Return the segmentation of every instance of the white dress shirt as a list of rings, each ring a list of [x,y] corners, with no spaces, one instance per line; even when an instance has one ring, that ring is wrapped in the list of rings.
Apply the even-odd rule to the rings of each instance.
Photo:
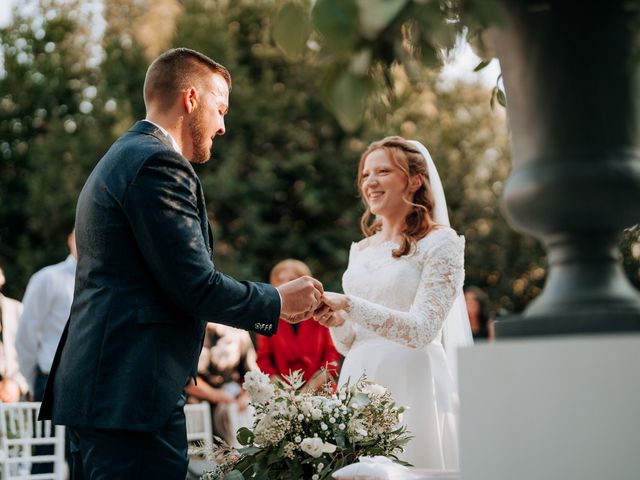
[[[164,128],[159,125],[148,119],[143,120],[151,124],[157,128],[165,135],[169,138],[172,144],[172,145],[176,152],[182,155],[181,149],[171,134],[168,133]]]
[[[22,305],[19,301],[6,297],[0,293],[0,309],[2,309],[2,341],[0,344],[0,377],[13,380],[19,385],[21,393],[26,394],[28,390],[28,385],[19,368],[18,359],[15,342],[16,342],[16,335],[22,311]]]
[[[43,268],[32,276],[28,284],[23,300],[23,311],[16,338],[16,347],[21,371],[33,392],[38,367],[45,374],[49,373],[59,341],[69,316],[73,298],[76,266],[76,259],[70,255],[63,262]]]

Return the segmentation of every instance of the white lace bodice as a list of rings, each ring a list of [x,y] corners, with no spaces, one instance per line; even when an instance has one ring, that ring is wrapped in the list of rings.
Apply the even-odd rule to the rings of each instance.
[[[344,326],[330,329],[336,347],[343,355],[347,354],[353,344],[374,337],[382,337],[412,348],[420,348],[441,338],[442,325],[457,295],[461,294],[464,277],[464,238],[457,235],[451,228],[441,227],[417,242],[415,250],[410,254],[397,259],[392,256],[392,250],[399,246],[392,242],[371,246],[352,245],[347,269],[343,276],[343,290],[349,297],[349,311]]]

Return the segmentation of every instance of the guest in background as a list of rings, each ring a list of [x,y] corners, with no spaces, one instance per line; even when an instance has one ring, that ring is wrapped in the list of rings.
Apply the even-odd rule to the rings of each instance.
[[[75,239],[75,232],[72,226],[66,240],[69,253],[66,259],[59,263],[45,267],[31,276],[23,300],[24,308],[16,338],[16,344],[20,369],[27,380],[32,399],[38,402],[42,401],[49,374],[62,333],[69,317],[74,291],[77,253]],[[33,463],[31,474],[52,473],[53,463]],[[36,455],[44,455],[53,453],[53,446],[35,446]],[[69,456],[69,441],[66,435],[65,442],[65,453]]]
[[[469,316],[470,325],[474,339],[493,339],[493,314],[490,301],[488,295],[480,288],[473,286],[465,287],[464,294]]]
[[[0,401],[6,403],[16,402],[26,395],[28,389],[28,385],[24,377],[20,372],[15,342],[16,334],[23,308],[21,303],[14,299],[7,297],[0,293]],[[2,268],[0,268],[0,291],[5,283],[5,277]]]
[[[328,382],[335,384],[340,356],[334,346],[328,329],[314,321],[304,321],[297,324],[289,324],[285,322],[280,322],[277,333],[270,337],[256,335],[258,352],[258,365],[263,373],[270,375],[273,379],[297,370],[302,370],[309,391],[315,391]],[[309,267],[301,261],[293,259],[286,259],[276,264],[270,274],[270,283],[275,286],[306,275],[312,275]]]
[[[236,432],[241,427],[251,427],[253,422],[253,410],[248,404],[248,396],[241,386],[248,371],[257,370],[256,354],[249,332],[220,324],[208,323],[204,343],[199,360],[197,384],[192,381],[185,389],[190,404],[205,401],[211,404],[213,430],[216,435],[224,439],[229,445],[240,446],[236,439]],[[282,328],[283,322],[278,328]]]
[[[24,309],[16,339],[20,369],[27,380],[34,401],[42,401],[48,377],[58,344],[69,316],[73,298],[77,255],[75,240],[75,233],[73,229],[67,236],[67,245],[70,253],[63,262],[48,266],[35,273],[29,281],[23,300]]]

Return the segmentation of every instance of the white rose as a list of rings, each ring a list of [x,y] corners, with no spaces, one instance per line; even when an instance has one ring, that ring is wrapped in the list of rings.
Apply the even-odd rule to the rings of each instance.
[[[322,411],[319,409],[315,408],[311,410],[311,416],[313,420],[320,420],[322,417]]]
[[[375,396],[382,396],[388,391],[384,387],[378,384],[374,383],[369,383],[364,386],[363,390],[365,393],[369,393]]]
[[[336,446],[332,444],[323,442],[323,440],[319,438],[305,438],[300,445],[300,449],[311,456],[315,458],[319,457],[324,453],[332,453],[336,451]]]

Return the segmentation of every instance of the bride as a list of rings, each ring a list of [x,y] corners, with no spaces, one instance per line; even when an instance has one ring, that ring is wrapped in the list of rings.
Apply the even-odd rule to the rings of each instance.
[[[409,407],[402,418],[414,438],[407,446],[401,459],[421,468],[438,469],[458,469],[457,420],[457,391],[455,377],[455,347],[473,343],[462,292],[464,273],[464,239],[450,228],[443,189],[431,157],[422,144],[393,135],[371,144],[360,158],[358,184],[366,209],[361,221],[365,238],[351,247],[348,267],[343,276],[344,294],[324,292],[325,307],[315,318],[330,327],[335,346],[345,357],[339,380],[340,384],[357,381],[362,375],[390,389],[398,405]]]

